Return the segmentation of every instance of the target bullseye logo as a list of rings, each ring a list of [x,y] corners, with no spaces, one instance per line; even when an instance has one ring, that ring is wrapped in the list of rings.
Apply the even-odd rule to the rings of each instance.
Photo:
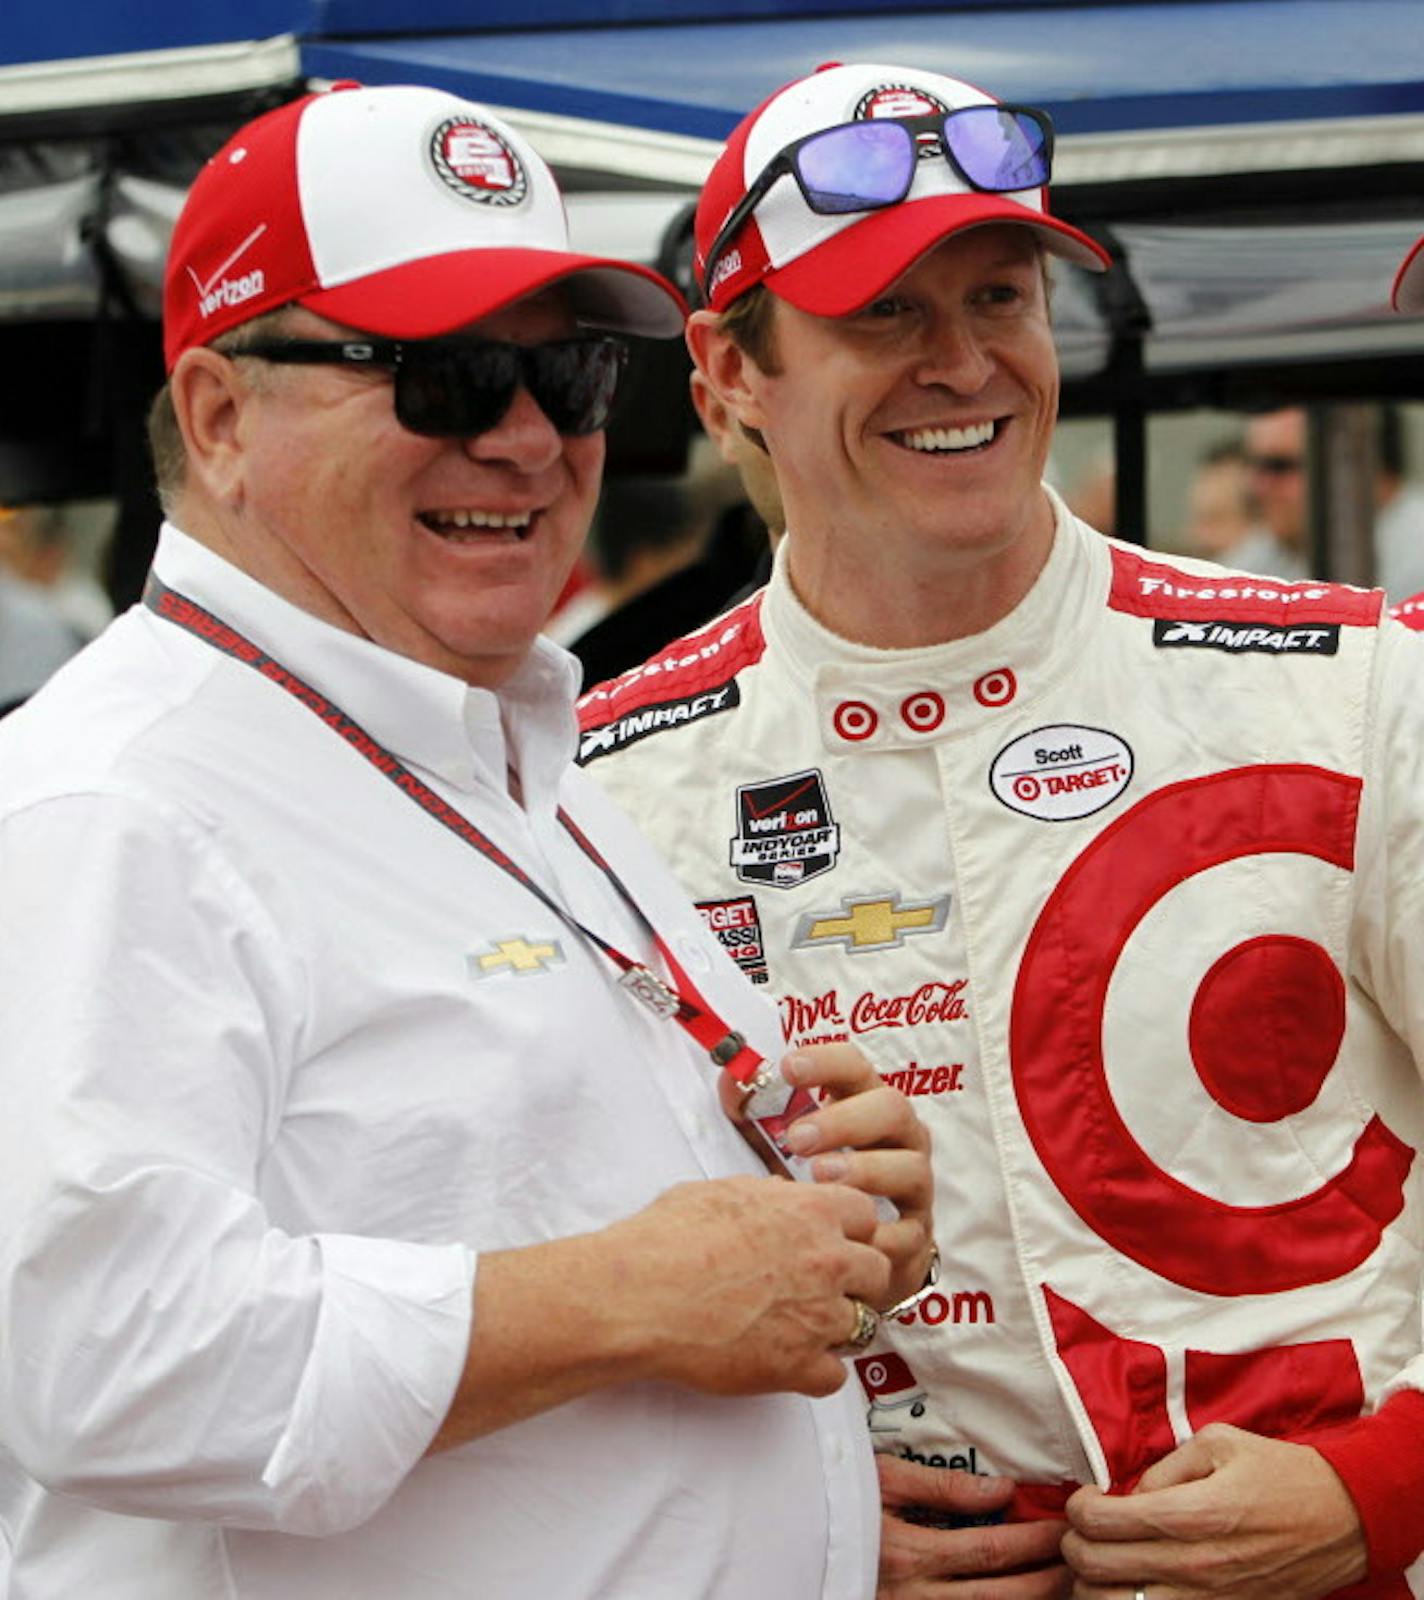
[[[933,732],[942,725],[945,715],[944,699],[934,691],[923,691],[907,697],[902,703],[900,709],[902,720],[913,732],[924,733]]]
[[[837,705],[832,719],[835,732],[843,739],[849,742],[861,742],[873,735],[878,728],[879,718],[874,709],[863,701],[847,700]]]
[[[1106,1020],[1122,959],[1143,921],[1190,879],[1257,855],[1293,854],[1351,872],[1361,780],[1326,768],[1263,764],[1212,772],[1153,791],[1095,836],[1063,873],[1036,918],[1016,976],[1009,1034],[1013,1085],[1026,1128],[1051,1181],[1080,1218],[1112,1248],[1173,1283],[1214,1297],[1276,1294],[1341,1278],[1370,1257],[1402,1209],[1415,1151],[1375,1113],[1359,1128],[1352,1148],[1340,1147],[1314,1188],[1264,1205],[1232,1204],[1163,1168],[1131,1131],[1109,1081]],[[1202,1088],[1223,1113],[1264,1128],[1289,1118],[1330,1115],[1315,1109],[1345,1034],[1345,983],[1333,956],[1313,939],[1268,929],[1225,949],[1199,981],[1187,1023],[1187,1045]],[[1154,1071],[1155,1039],[1136,1041],[1131,1070]],[[1183,927],[1185,941],[1208,939],[1208,929]],[[1294,1146],[1303,1133],[1281,1130]]]
[[[974,684],[973,691],[976,701],[987,708],[994,708],[1008,704],[1015,698],[1017,691],[1016,677],[1012,670],[1006,667],[983,674]]]

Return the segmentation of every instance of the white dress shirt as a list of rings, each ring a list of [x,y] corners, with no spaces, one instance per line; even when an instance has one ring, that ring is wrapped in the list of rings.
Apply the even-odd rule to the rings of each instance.
[[[293,697],[181,629],[139,608],[123,617],[0,731],[0,1328],[0,1591],[18,1600],[430,1600],[616,1596],[618,1600],[850,1600],[873,1593],[877,1499],[859,1404],[852,1396],[715,1399],[656,1383],[607,1389],[427,1460],[466,1359],[478,1252],[578,1234],[634,1213],[676,1182],[756,1169],[718,1109],[713,1069],[675,1026],[644,1012],[611,982],[605,959],[530,894],[429,817]],[[645,931],[555,819],[562,803],[622,877],[709,999],[769,1054],[781,1049],[776,1016],[739,976],[628,822],[571,767],[573,664],[545,642],[497,696],[314,620],[170,527],[155,562],[163,582],[217,613],[334,701],[586,922],[640,959],[651,955]]]

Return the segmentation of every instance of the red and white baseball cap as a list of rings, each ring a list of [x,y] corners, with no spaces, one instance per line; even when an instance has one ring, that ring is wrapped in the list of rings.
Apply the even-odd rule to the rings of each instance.
[[[910,192],[900,203],[870,212],[821,216],[810,209],[793,177],[775,183],[715,267],[715,281],[706,291],[709,305],[718,312],[759,282],[804,311],[825,316],[846,315],[877,297],[921,256],[949,235],[979,225],[1008,222],[1032,226],[1050,252],[1095,271],[1109,266],[1107,253],[1084,234],[1047,214],[1047,188],[992,194],[973,190],[946,159],[917,161]],[[963,82],[933,72],[875,64],[831,64],[776,91],[737,126],[717,160],[702,191],[695,219],[698,276],[704,279],[707,256],[729,214],[773,158],[793,142],[829,127],[870,118],[912,116],[996,103],[995,98]]]
[[[546,164],[519,134],[484,108],[425,86],[341,87],[284,105],[244,126],[202,169],[188,195],[170,244],[164,292],[165,359],[170,371],[181,352],[290,301],[350,327],[395,339],[444,335],[555,282],[567,281],[575,313],[590,323],[623,332],[670,337],[681,332],[686,307],[670,283],[643,266],[571,252],[562,198]]]
[[[1415,243],[1399,269],[1392,289],[1392,303],[1397,311],[1410,314],[1424,314],[1424,236]]]

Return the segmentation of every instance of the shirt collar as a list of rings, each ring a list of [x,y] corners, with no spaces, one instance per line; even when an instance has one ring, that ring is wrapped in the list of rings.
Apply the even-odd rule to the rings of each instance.
[[[507,762],[518,772],[526,805],[554,802],[557,786],[576,745],[575,695],[580,671],[572,656],[543,638],[537,639],[518,671],[497,691],[480,688],[330,624],[293,604],[170,523],[163,524],[152,569],[162,583],[208,609],[330,699],[403,762],[467,792],[482,783],[505,790]]]
[[[910,649],[884,649],[843,639],[818,622],[795,595],[787,575],[786,548],[794,534],[782,542],[760,616],[768,641],[812,692],[821,739],[827,751],[912,748],[972,732],[1010,711],[1022,712],[1077,655],[1080,633],[1105,602],[1111,574],[1107,541],[1072,516],[1058,496],[1045,487],[1054,515],[1054,539],[1047,562],[1027,595],[1006,617],[984,632],[942,644]]]

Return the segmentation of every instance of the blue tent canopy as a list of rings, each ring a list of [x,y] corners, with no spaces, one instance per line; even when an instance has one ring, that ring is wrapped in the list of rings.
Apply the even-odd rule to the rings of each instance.
[[[826,60],[878,60],[938,68],[1051,110],[1059,131],[1054,208],[1112,243],[1122,265],[1106,283],[1064,271],[1055,310],[1070,404],[1126,414],[1157,404],[1240,403],[1283,383],[1424,392],[1424,321],[1392,317],[1386,302],[1393,267],[1424,223],[1424,2],[1404,0],[975,0],[974,5],[898,0],[419,0],[212,0],[200,7],[164,0],[119,9],[108,0],[9,0],[0,34],[0,323],[91,317],[101,304],[153,317],[166,240],[187,180],[228,131],[255,110],[322,81],[427,82],[491,104],[522,126],[564,179],[579,243],[674,265],[679,218],[737,118],[775,87]]]
[[[662,20],[611,27],[549,26],[505,33],[407,31],[398,37],[310,37],[302,41],[302,64],[310,74],[385,83],[415,76],[502,105],[629,125],[663,133],[721,140],[744,111],[780,84],[829,59],[911,63],[990,85],[999,96],[1047,106],[1065,135],[1424,113],[1424,7],[1411,0],[1141,0],[1134,4],[952,6],[926,11],[856,7],[857,15],[794,16],[785,4],[778,15],[715,21],[666,21],[682,7],[658,7]],[[381,9],[349,3],[341,10],[354,35],[363,13]]]

